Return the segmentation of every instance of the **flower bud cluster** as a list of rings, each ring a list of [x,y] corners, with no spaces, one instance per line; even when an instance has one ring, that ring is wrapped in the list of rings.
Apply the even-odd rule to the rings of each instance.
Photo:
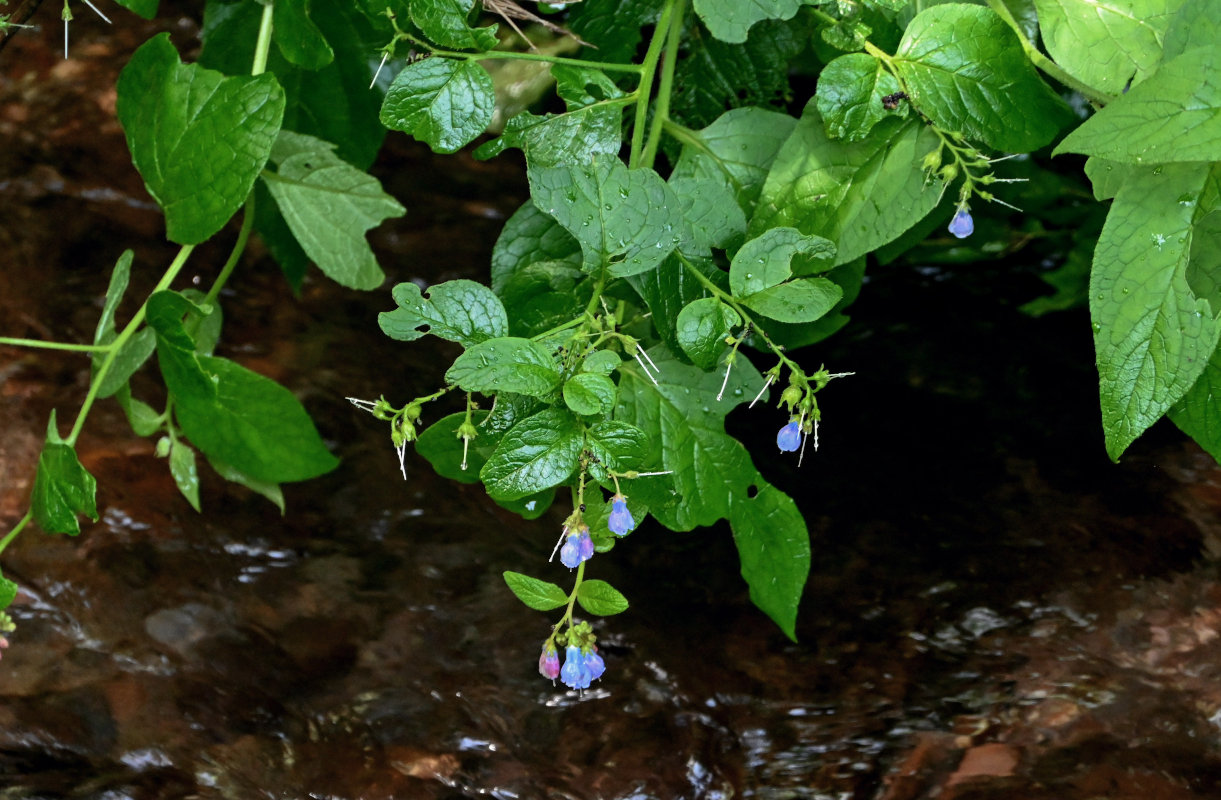
[[[562,683],[575,690],[588,689],[592,681],[600,679],[606,671],[605,663],[596,646],[596,639],[587,622],[580,622],[570,628],[566,634],[555,634],[544,643],[539,659],[539,671],[542,676],[553,681],[558,677]],[[557,645],[564,647],[564,659],[561,667]]]

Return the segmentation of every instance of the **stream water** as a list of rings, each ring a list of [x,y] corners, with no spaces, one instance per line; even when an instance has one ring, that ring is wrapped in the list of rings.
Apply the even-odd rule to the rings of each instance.
[[[478,488],[442,481],[413,458],[404,483],[383,426],[347,405],[346,395],[401,401],[435,388],[451,351],[429,343],[406,346],[382,338],[375,314],[390,307],[389,292],[351,293],[316,277],[293,299],[267,257],[254,249],[225,298],[225,353],[295,389],[344,463],[331,476],[287,489],[288,515],[246,491],[205,477],[199,516],[181,499],[149,442],[134,438],[112,402],[96,407],[78,450],[98,482],[100,520],[74,539],[26,531],[5,554],[4,571],[24,588],[12,612],[19,626],[0,664],[0,798],[529,798],[632,800],[831,800],[1177,798],[1221,797],[1221,592],[1215,558],[1221,551],[1221,469],[1167,425],[1154,428],[1115,466],[1104,457],[1087,318],[1076,312],[1029,320],[1014,308],[1040,291],[1029,270],[1006,264],[873,269],[848,329],[803,359],[856,374],[823,392],[822,448],[797,472],[770,458],[779,412],[759,409],[730,418],[773,481],[797,497],[810,526],[815,557],[794,645],[749,604],[726,528],[675,535],[647,525],[593,566],[632,600],[628,613],[596,623],[608,671],[582,696],[541,680],[534,667],[549,619],[518,604],[499,577],[510,568],[564,580],[562,567],[545,565],[565,510],[526,523],[492,505]],[[158,28],[189,49],[197,25],[185,16],[105,27],[82,13],[73,24],[73,58],[62,62],[56,15],[40,13],[45,30],[19,35],[0,56],[0,328],[4,335],[89,340],[111,265],[125,247],[136,249],[133,297],[148,289],[172,255],[113,118],[113,79],[132,49]],[[390,281],[481,277],[501,222],[526,198],[518,164],[445,157],[394,139],[377,172],[410,211],[372,236]],[[0,349],[0,519],[7,527],[23,513],[49,411],[68,421],[87,388],[87,362],[71,355]],[[232,239],[232,230],[191,257],[199,282],[211,281]],[[137,395],[156,397],[155,381],[137,378]]]

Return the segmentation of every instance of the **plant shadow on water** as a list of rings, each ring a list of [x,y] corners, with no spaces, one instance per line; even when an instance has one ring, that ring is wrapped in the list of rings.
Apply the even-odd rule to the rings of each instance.
[[[6,554],[6,572],[25,589],[13,609],[19,627],[0,666],[0,797],[45,798],[883,798],[1183,798],[1221,795],[1220,589],[1211,555],[1220,549],[1221,469],[1163,424],[1141,440],[1119,466],[1107,463],[1101,441],[1087,321],[1079,313],[1027,320],[1001,300],[1038,291],[1014,265],[968,265],[949,273],[876,267],[844,333],[805,357],[858,375],[835,383],[822,399],[821,449],[798,470],[770,455],[781,412],[759,407],[731,418],[772,480],[799,500],[813,530],[813,567],[794,645],[749,604],[727,528],[666,537],[647,525],[592,566],[633,601],[628,613],[596,623],[609,670],[582,697],[546,683],[533,668],[549,622],[512,600],[499,575],[510,568],[560,579],[563,567],[545,565],[564,510],[525,523],[488,501],[480,488],[445,482],[414,458],[404,484],[384,428],[348,406],[344,396],[404,398],[435,387],[445,364],[428,345],[402,346],[380,336],[375,314],[391,305],[388,291],[358,294],[315,280],[292,302],[268,258],[253,253],[226,301],[228,353],[296,390],[344,463],[333,475],[288,490],[288,516],[241,489],[204,478],[204,516],[191,513],[147,441],[133,439],[114,405],[101,405],[79,446],[84,464],[99,478],[102,519],[77,538],[25,535]],[[74,60],[58,61],[58,29],[20,36],[0,58],[0,239],[10,263],[0,276],[0,310],[7,335],[87,339],[114,259],[128,245],[137,251],[136,281],[170,257],[113,118],[113,80],[126,55],[158,25],[189,42],[194,23],[169,15],[156,24],[74,24]],[[480,276],[502,220],[526,198],[516,164],[438,158],[398,140],[387,149],[379,175],[410,213],[372,236],[392,283]],[[8,524],[21,514],[49,409],[65,420],[85,392],[87,365],[70,357],[0,350],[0,513]],[[204,270],[222,262],[224,241],[192,260]]]

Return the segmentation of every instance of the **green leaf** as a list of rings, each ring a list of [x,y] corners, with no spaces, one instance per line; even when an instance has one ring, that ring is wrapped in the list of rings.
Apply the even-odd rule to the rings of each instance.
[[[56,425],[56,416],[54,409],[50,415],[46,440],[38,460],[31,499],[31,507],[36,523],[47,533],[62,533],[77,535],[80,531],[77,515],[82,514],[94,521],[98,519],[96,504],[96,481],[81,465],[73,447],[60,438]]]
[[[1176,425],[1216,458],[1221,459],[1221,361],[1221,346],[1212,354],[1202,374],[1183,397],[1168,413]],[[1187,279],[1195,295],[1208,300],[1211,308],[1221,308],[1221,210],[1214,210],[1197,218],[1193,230]],[[1215,193],[1211,200],[1216,203]],[[1212,191],[1216,192],[1215,183]]]
[[[795,625],[799,602],[809,570],[811,554],[808,533],[803,517],[793,500],[781,491],[758,479],[758,492],[753,498],[737,497],[731,508],[730,523],[741,562],[741,572],[749,587],[751,600],[773,620],[790,639],[796,641]]]
[[[601,580],[593,579],[582,581],[577,592],[577,601],[587,613],[599,616],[611,616],[627,610],[628,602],[622,594],[608,583]]]
[[[650,512],[672,530],[683,531],[711,524],[728,516],[731,504],[756,480],[757,473],[743,445],[724,431],[724,416],[738,404],[751,400],[763,385],[762,378],[746,359],[739,359],[732,369],[721,400],[716,400],[724,375],[681,364],[660,345],[647,351],[659,370],[657,386],[632,361],[620,367],[620,403],[615,415],[618,421],[631,422],[644,431],[649,449],[645,462],[673,472],[658,479],[637,479],[632,487],[650,507]],[[665,492],[657,489],[648,494],[650,486],[666,486],[681,497],[681,503],[666,505]]]
[[[382,331],[391,338],[401,341],[413,341],[428,333],[467,347],[489,339],[506,336],[508,332],[508,319],[503,304],[490,289],[474,281],[460,279],[432,285],[425,299],[419,286],[409,282],[398,284],[393,291],[393,298],[399,307],[393,311],[380,313],[378,319]]]
[[[769,171],[782,146],[797,125],[797,120],[787,115],[758,108],[742,108],[728,111],[707,127],[695,133],[695,141],[684,141],[684,147],[671,179],[678,177],[709,178],[717,181],[727,176],[733,186],[740,206],[747,215],[752,214]]]
[[[769,107],[780,112],[793,97],[789,79],[790,65],[808,46],[813,30],[812,18],[806,14],[788,21],[764,20],[753,27],[744,43],[732,44],[701,34],[687,38],[675,71],[673,95],[671,99],[671,115],[689,128],[703,127],[714,121],[729,108],[755,107],[759,111]]]
[[[411,19],[429,39],[445,47],[484,51],[493,49],[497,46],[496,26],[473,28],[466,22],[474,4],[473,0],[412,0],[410,7]]]
[[[281,487],[275,483],[256,479],[238,470],[225,462],[212,458],[208,458],[208,462],[215,472],[226,481],[244,486],[273,503],[279,510],[282,516],[285,512],[285,503]]]
[[[738,43],[746,41],[749,29],[757,22],[767,19],[790,19],[795,15],[802,4],[802,0],[694,0],[694,10],[715,37],[725,42]]]
[[[1147,169],[1129,178],[1118,191],[1095,251],[1090,287],[1090,303],[1099,376],[1103,426],[1108,454],[1115,460],[1143,431],[1185,395],[1208,364],[1221,331],[1209,300],[1196,296],[1187,278],[1195,221],[1218,206],[1220,168],[1204,169],[1194,163]]]
[[[267,70],[277,78],[287,97],[282,128],[315,136],[338,145],[338,155],[363,170],[371,166],[387,131],[378,118],[384,91],[369,86],[376,63],[370,64],[369,53],[385,42],[384,34],[374,33],[369,20],[348,0],[310,0],[309,17],[324,36],[335,58],[321,69],[304,69],[288,61],[277,47],[269,52]],[[261,24],[262,4],[254,2],[228,4],[213,2],[206,4],[202,36],[204,45],[199,64],[232,75],[248,75]],[[267,238],[270,231],[260,223],[259,232]]]
[[[271,156],[277,165],[277,172],[264,172],[263,179],[294,236],[304,251],[328,277],[345,286],[358,289],[372,289],[380,285],[385,277],[364,236],[365,231],[377,226],[386,218],[401,216],[405,211],[398,202],[384,192],[376,179],[335,156],[333,145],[310,136],[283,131]]]
[[[749,231],[756,235],[769,228],[787,226],[831,240],[837,246],[836,265],[849,262],[898,237],[938,205],[945,183],[928,179],[922,167],[923,156],[941,145],[935,132],[915,120],[886,119],[877,125],[863,141],[849,143],[830,140],[814,102],[808,103],[800,123],[780,151],[769,174]]]
[[[578,267],[565,262],[541,261],[527,265],[515,272],[501,288],[500,295],[506,307],[514,309],[509,326],[509,335],[531,338],[564,324],[582,315],[592,295],[593,281]]]
[[[0,573],[0,611],[2,611],[10,606],[17,596],[19,589],[18,585],[14,582],[3,577],[3,573]]]
[[[576,374],[564,384],[563,395],[565,403],[574,413],[586,416],[607,414],[613,409],[617,401],[617,389],[613,381],[606,375],[586,372]]]
[[[175,292],[160,291],[148,300],[148,319],[157,334],[157,351],[162,374],[174,399],[177,420],[189,439],[207,456],[224,462],[257,480],[278,483],[305,480],[332,470],[338,463],[324,445],[307,413],[293,394],[284,387],[227,359],[198,355],[181,322],[182,315],[195,306]]]
[[[1138,84],[1152,73],[1161,57],[1163,36],[1173,16],[1172,3],[1162,0],[1035,0],[1043,43],[1055,62],[1080,81],[1107,94],[1118,95],[1133,77]]]
[[[631,276],[654,268],[677,246],[682,220],[678,202],[669,188],[653,170],[641,168],[630,170],[616,158],[604,158],[585,165],[529,169],[530,186],[534,203],[557,221],[580,242],[583,254],[583,268],[594,276],[605,270],[613,277]]]
[[[509,500],[492,498],[497,505],[516,514],[527,520],[532,520],[541,517],[549,508],[553,504],[556,492],[555,488],[551,488],[520,498]]]
[[[1053,155],[1070,152],[1087,154],[1125,163],[1144,164],[1221,160],[1221,82],[1215,78],[1221,66],[1221,49],[1203,46],[1187,52],[1162,65],[1154,75],[1114,101],[1067,136],[1056,148]]]
[[[607,350],[597,350],[585,357],[581,366],[582,372],[608,375],[618,368],[622,360],[615,352]]]
[[[145,403],[137,399],[130,397],[130,389],[119,391],[118,397],[133,430],[137,435],[142,437],[149,436],[161,429],[163,422],[161,415]]]
[[[895,65],[910,94],[912,103],[942,129],[955,131],[1002,151],[1029,152],[1048,144],[1073,117],[1068,107],[1040,78],[1028,60],[1016,35],[994,11],[978,6],[953,4],[930,7],[916,16],[908,26],[895,56]]]
[[[1085,169],[1086,175],[1090,178],[1095,199],[1099,201],[1113,199],[1127,178],[1142,171],[1140,167],[1121,163],[1097,157],[1091,157],[1086,160]]]
[[[842,296],[842,288],[826,278],[807,278],[784,283],[742,298],[741,302],[764,316],[786,323],[810,323],[824,316],[838,303]]]
[[[501,440],[501,433],[483,430],[482,420],[487,417],[487,412],[478,412],[471,418],[477,426],[478,435],[464,447],[462,439],[457,435],[459,426],[466,421],[465,411],[446,416],[421,432],[415,444],[417,453],[429,462],[439,476],[465,483],[478,483],[480,471]]]
[[[506,222],[493,248],[491,259],[491,284],[493,291],[503,296],[503,287],[515,273],[534,263],[542,261],[567,263],[577,267],[582,264],[581,245],[554,219],[546,214],[531,202],[527,200]]]
[[[529,165],[537,167],[556,166],[565,163],[586,163],[596,156],[615,157],[620,149],[623,137],[622,122],[624,103],[609,102],[625,97],[624,92],[602,72],[593,69],[556,64],[550,69],[557,82],[557,91],[566,102],[567,113],[538,116],[528,113],[517,114],[508,120],[500,137],[479,147],[474,154],[481,159],[490,158],[513,146],[522,149]]]
[[[799,254],[817,259],[832,259],[835,255],[835,245],[823,237],[805,235],[793,228],[787,227],[768,228],[763,233],[747,242],[733,257],[730,269],[730,288],[735,297],[745,297],[778,285],[793,275],[791,265],[793,258]]]
[[[476,62],[435,57],[408,64],[396,77],[385,96],[380,117],[386,127],[405,132],[426,143],[437,153],[453,153],[472,141],[487,128],[492,120],[495,103],[493,82],[486,70]]]
[[[141,17],[147,20],[151,20],[156,16],[159,0],[115,0],[118,4],[126,8]],[[0,604],[0,609],[4,608],[4,604]]]
[[[608,62],[631,62],[642,39],[641,28],[656,22],[663,4],[662,0],[584,0],[574,6],[569,21],[571,29],[596,47],[587,48],[582,57]]]
[[[135,371],[139,369],[155,349],[155,339],[150,329],[144,328],[132,336],[117,353],[97,391],[97,397],[104,398],[112,396],[121,390]],[[125,250],[114,267],[106,295],[103,310],[98,322],[93,343],[97,345],[108,345],[117,338],[115,314],[128,285],[133,255],[132,250]],[[92,371],[95,377],[106,357],[104,353],[95,353],[92,357]]]
[[[584,437],[580,424],[569,412],[555,408],[549,408],[522,421],[509,430],[483,468],[480,475],[489,494],[497,500],[511,500],[521,498],[564,483],[577,467]]]
[[[567,594],[556,584],[544,581],[519,573],[511,571],[505,571],[502,576],[510,589],[526,606],[539,611],[546,611],[566,605],[569,599]]]
[[[862,140],[876,124],[888,116],[905,117],[908,113],[906,103],[887,110],[882,99],[899,91],[901,87],[898,81],[874,56],[862,53],[854,53],[837,58],[825,67],[819,76],[816,98],[817,107],[824,120],[827,136],[849,142]]]
[[[859,296],[865,270],[866,256],[861,256],[851,262],[836,267],[823,276],[838,287],[842,293],[841,298],[830,311],[812,323],[788,324],[767,319],[761,320],[762,326],[776,344],[791,350],[819,342],[841,329],[849,322],[849,316],[842,312]]]
[[[169,456],[169,468],[176,485],[181,493],[188,501],[196,513],[201,511],[199,496],[199,477],[196,464],[196,456],[194,450],[181,441],[174,441],[171,445]]]
[[[502,337],[481,342],[470,347],[456,360],[446,373],[446,382],[458,384],[465,391],[493,394],[504,391],[538,397],[546,396],[558,388],[560,377],[551,354],[545,347],[531,340],[517,337]]]
[[[308,70],[317,70],[331,63],[334,59],[335,54],[316,24],[310,18],[310,2],[278,2],[274,7],[273,39],[286,60],[293,64]]]
[[[707,370],[715,366],[726,346],[725,337],[743,321],[734,309],[711,297],[693,301],[683,308],[677,318],[676,337],[679,344],[695,366]]]
[[[740,241],[746,230],[746,218],[737,202],[732,185],[727,176],[721,175],[719,180],[711,177],[673,176],[669,182],[672,190],[679,200],[689,232],[678,248],[689,255],[710,257],[712,248],[726,249]]]
[[[646,434],[638,427],[621,420],[603,420],[587,429],[585,446],[597,459],[590,466],[590,473],[600,482],[610,483],[609,471],[620,472],[645,468],[649,445]]]
[[[1161,60],[1168,61],[1189,50],[1197,47],[1214,46],[1221,38],[1221,6],[1212,0],[1186,0],[1172,18],[1164,36]]]
[[[216,233],[241,207],[268,158],[285,110],[285,95],[273,76],[231,77],[194,65],[183,65],[167,34],[159,34],[140,47],[119,76],[117,110],[134,162],[149,191],[166,213],[168,239],[181,244],[198,244]]]

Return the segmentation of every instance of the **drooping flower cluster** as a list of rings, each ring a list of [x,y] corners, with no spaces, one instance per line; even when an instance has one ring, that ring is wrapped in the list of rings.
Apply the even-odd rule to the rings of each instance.
[[[594,546],[588,526],[582,523],[575,531],[570,531],[564,543],[560,549],[560,559],[563,564],[571,569],[575,568],[583,562],[588,560],[594,555]]]
[[[592,681],[600,678],[605,673],[605,665],[603,660],[593,647],[586,650],[574,645],[569,645],[566,649],[564,665],[560,671],[560,678],[563,683],[573,689],[581,690],[589,688]]]

